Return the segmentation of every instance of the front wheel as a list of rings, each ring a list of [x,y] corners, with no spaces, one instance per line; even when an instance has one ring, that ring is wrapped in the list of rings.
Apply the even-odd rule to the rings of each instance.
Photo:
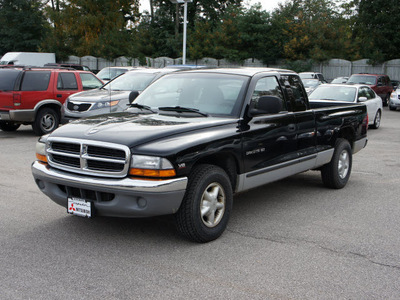
[[[16,131],[20,126],[20,124],[16,124],[12,122],[4,121],[2,122],[0,122],[0,129],[4,131],[9,131],[7,132]]]
[[[42,135],[50,133],[56,129],[59,125],[60,118],[58,113],[53,109],[48,107],[47,107],[40,109],[37,115],[33,124],[32,125],[33,131],[34,131],[36,135]]]
[[[185,237],[192,241],[204,243],[217,239],[225,230],[228,222],[232,206],[233,198],[233,194],[230,180],[224,170],[219,167],[212,165],[198,165],[189,177],[189,181],[186,193],[181,206],[175,216],[176,223],[178,231]]]
[[[390,97],[390,94],[387,94],[383,100],[383,106],[388,106]]]
[[[344,139],[337,139],[333,156],[330,162],[321,168],[321,175],[324,185],[330,188],[339,189],[343,188],[347,183],[349,179],[351,171],[352,165],[352,152],[351,147],[348,141]]]

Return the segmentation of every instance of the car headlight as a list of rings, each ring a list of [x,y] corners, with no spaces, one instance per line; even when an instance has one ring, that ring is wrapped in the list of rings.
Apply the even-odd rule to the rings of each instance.
[[[36,158],[37,158],[39,162],[47,163],[46,150],[46,142],[48,134],[44,136],[40,137],[36,144]]]
[[[131,163],[130,167],[129,174],[133,176],[150,177],[172,177],[176,175],[175,169],[174,168],[170,161],[164,158],[158,157],[139,155],[131,155]]]
[[[112,107],[118,105],[118,104],[120,100],[113,100],[111,101],[103,101],[99,102],[96,104],[96,108]]]
[[[392,93],[390,97],[392,99],[397,99],[397,94],[396,93]]]

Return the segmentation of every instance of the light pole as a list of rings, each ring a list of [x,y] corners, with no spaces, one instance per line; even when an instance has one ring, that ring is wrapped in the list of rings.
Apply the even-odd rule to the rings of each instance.
[[[171,3],[178,4],[184,4],[184,14],[183,33],[183,44],[182,59],[182,63],[183,65],[186,64],[186,41],[187,23],[187,3],[194,1],[192,0],[170,0]]]

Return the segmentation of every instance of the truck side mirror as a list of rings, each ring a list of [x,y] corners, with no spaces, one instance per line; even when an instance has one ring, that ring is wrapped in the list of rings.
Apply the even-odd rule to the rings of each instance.
[[[279,98],[275,96],[261,96],[258,100],[256,106],[255,104],[251,104],[249,111],[249,112],[251,116],[255,116],[265,114],[276,114],[282,111],[283,101]]]
[[[132,91],[131,93],[130,91],[129,98],[129,102],[130,104],[136,99],[139,94],[139,92],[137,91]]]

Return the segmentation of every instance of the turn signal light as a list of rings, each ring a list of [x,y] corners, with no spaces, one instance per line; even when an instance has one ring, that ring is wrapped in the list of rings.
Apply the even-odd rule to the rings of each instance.
[[[48,158],[44,155],[43,155],[36,153],[36,158],[40,161],[46,163],[48,162],[47,159]]]
[[[131,168],[129,172],[129,174],[133,176],[148,177],[163,177],[161,178],[170,177],[174,177],[176,174],[175,170],[173,169],[162,170],[146,169]]]

